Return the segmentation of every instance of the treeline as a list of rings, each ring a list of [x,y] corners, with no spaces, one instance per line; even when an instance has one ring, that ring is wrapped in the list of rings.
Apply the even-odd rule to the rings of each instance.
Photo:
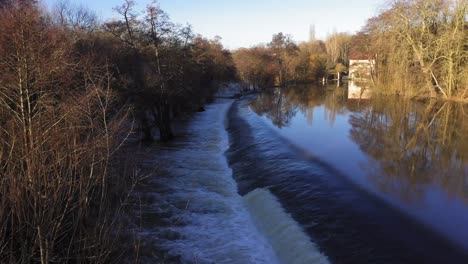
[[[145,136],[145,140],[152,140],[151,127],[154,123],[159,129],[161,141],[166,141],[172,138],[171,123],[171,116],[182,107],[186,107],[192,104],[203,104],[204,100],[215,92],[214,81],[224,81],[232,79],[235,75],[235,68],[229,51],[224,50],[218,39],[212,40],[205,39],[200,36],[195,36],[190,27],[182,27],[174,25],[163,11],[155,4],[148,6],[143,16],[139,17],[134,9],[135,2],[126,0],[124,4],[116,9],[121,16],[121,20],[109,22],[103,25],[107,34],[99,36],[102,46],[108,46],[110,40],[116,46],[117,58],[114,62],[120,73],[120,91],[128,101],[135,106],[137,116]]]
[[[377,16],[369,19],[365,27],[353,37],[353,52],[358,56],[368,59],[375,60],[375,74],[371,77],[382,92],[414,96],[434,96],[439,95],[445,98],[453,98],[466,99],[468,95],[468,45],[467,0],[399,0],[393,2],[389,7]]]
[[[215,93],[217,83],[230,80],[235,76],[235,68],[230,53],[223,48],[218,39],[210,40],[194,34],[190,28],[174,25],[156,3],[148,5],[143,15],[134,10],[135,2],[127,0],[116,9],[121,19],[102,23],[89,9],[61,1],[50,11],[43,10],[39,2],[31,0],[0,0],[0,224],[0,262],[19,263],[83,262],[98,263],[109,262],[121,253],[114,250],[118,242],[122,197],[127,191],[128,175],[115,155],[129,133],[142,131],[144,140],[153,140],[153,127],[158,128],[161,140],[168,140],[173,136],[170,124],[173,116],[184,111],[197,109]]]
[[[233,54],[240,80],[253,85],[256,88],[276,86],[284,86],[289,83],[326,81],[331,78],[341,78],[340,74],[346,71],[349,64],[349,52],[351,39],[351,35],[344,33],[335,33],[331,35],[324,41],[318,40],[296,44],[289,35],[281,33],[273,35],[271,42],[265,45],[258,45],[251,48],[243,48],[236,50]]]
[[[257,87],[283,86],[288,83],[325,81],[330,78],[339,79],[350,70],[350,59],[359,60],[370,60],[368,73],[364,73],[378,90],[385,93],[413,96],[455,98],[464,100],[468,98],[468,43],[467,0],[395,0],[376,17],[369,19],[361,31],[353,35],[345,33],[333,33],[324,42],[320,40],[297,44],[289,36],[278,32],[269,44],[240,49],[234,52],[234,58],[241,80]]]

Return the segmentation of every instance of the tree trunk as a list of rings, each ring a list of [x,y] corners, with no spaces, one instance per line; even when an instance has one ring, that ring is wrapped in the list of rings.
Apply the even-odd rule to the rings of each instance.
[[[153,142],[154,140],[154,139],[152,135],[152,130],[145,110],[143,113],[140,113],[140,120],[141,130],[143,133],[143,138],[142,140],[146,142]]]
[[[160,141],[165,142],[170,141],[174,136],[172,130],[171,123],[171,119],[170,106],[167,104],[161,104],[159,108],[159,115],[158,126],[160,133]]]

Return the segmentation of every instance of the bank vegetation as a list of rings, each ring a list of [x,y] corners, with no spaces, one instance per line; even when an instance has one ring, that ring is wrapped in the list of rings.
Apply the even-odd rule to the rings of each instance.
[[[374,91],[389,94],[394,94],[410,97],[434,97],[455,100],[468,100],[468,17],[467,0],[394,0],[388,2],[379,14],[369,19],[364,27],[354,35],[337,32],[330,34],[324,41],[316,40],[300,43],[293,41],[289,35],[281,33],[275,34],[270,42],[249,48],[241,48],[233,53],[240,79],[256,88],[260,87],[283,86],[300,82],[325,82],[330,79],[339,79],[351,69],[350,60],[369,61],[368,82],[374,86]]]
[[[365,27],[355,37],[356,52],[369,59],[375,60],[376,71],[372,81],[379,87],[381,92],[410,96],[439,97],[446,99],[455,99],[466,100],[468,96],[468,16],[467,1],[461,0],[396,0],[377,16],[369,19]]]
[[[179,114],[199,108],[212,97],[218,84],[231,79],[235,71],[230,52],[224,49],[218,39],[210,40],[194,33],[189,26],[184,27],[174,24],[156,3],[148,5],[142,14],[135,9],[135,2],[127,0],[115,9],[120,19],[103,22],[89,9],[67,2],[60,2],[50,11],[44,10],[42,3],[31,0],[0,0],[0,240],[0,263],[106,263],[118,260],[123,253],[121,239],[125,201],[131,184],[132,168],[125,168],[118,152],[128,137],[150,141],[158,138],[164,142],[172,138],[171,121]]]

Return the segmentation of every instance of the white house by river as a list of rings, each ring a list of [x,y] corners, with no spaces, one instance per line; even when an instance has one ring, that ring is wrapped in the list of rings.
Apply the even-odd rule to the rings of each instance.
[[[375,70],[375,60],[367,59],[356,57],[351,56],[349,67],[349,78],[350,80],[348,86],[348,99],[370,99],[369,82],[371,79],[372,81],[373,73]]]
[[[349,65],[349,78],[352,79],[370,79],[372,78],[372,74],[375,68],[375,60],[363,59],[351,59]]]

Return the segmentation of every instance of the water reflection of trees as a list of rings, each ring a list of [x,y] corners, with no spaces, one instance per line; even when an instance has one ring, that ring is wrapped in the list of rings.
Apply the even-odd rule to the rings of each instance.
[[[304,85],[269,91],[260,95],[250,103],[250,107],[257,113],[271,119],[273,124],[281,128],[288,125],[298,112],[307,117],[307,121],[311,126],[318,107],[323,110],[324,118],[333,126],[337,115],[348,115],[351,126],[350,137],[370,159],[362,167],[373,183],[381,190],[407,201],[416,201],[424,195],[429,185],[443,189],[453,197],[460,198],[468,202],[468,106],[450,102],[420,102],[391,97],[377,98],[370,100],[349,99],[345,88],[338,88]]]
[[[297,112],[297,108],[295,104],[291,100],[287,100],[285,95],[282,89],[276,89],[272,90],[268,90],[258,95],[256,99],[250,102],[249,104],[252,110],[256,112],[258,115],[265,116],[272,121],[274,125],[280,128],[284,127],[289,125],[291,119],[295,116]]]
[[[257,98],[250,103],[250,107],[259,115],[265,116],[271,120],[273,124],[280,128],[288,125],[293,117],[299,112],[305,115],[310,126],[313,123],[314,111],[316,107],[323,107],[324,111],[324,118],[330,122],[330,126],[333,126],[337,115],[344,114],[348,111],[347,96],[347,91],[343,88],[335,88],[319,86],[303,85],[298,85],[280,89],[269,90],[257,96]]]
[[[461,198],[468,202],[468,141],[466,137],[468,133],[468,108],[463,105],[449,102],[439,103],[434,102],[426,103],[401,100],[394,98],[375,98],[372,103],[372,107],[360,113],[351,114],[349,122],[352,126],[351,137],[360,147],[363,152],[374,159],[365,166],[369,173],[370,178],[381,190],[395,194],[408,201],[414,201],[421,198],[424,193],[424,189],[429,185],[434,185],[443,189],[452,196]]]

